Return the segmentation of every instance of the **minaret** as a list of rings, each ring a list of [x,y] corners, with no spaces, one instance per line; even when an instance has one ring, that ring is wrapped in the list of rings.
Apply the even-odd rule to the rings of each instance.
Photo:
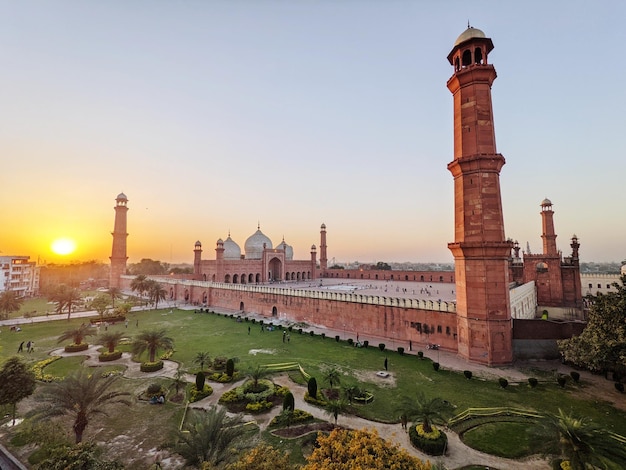
[[[201,264],[202,246],[201,241],[197,240],[194,246],[194,278],[197,280],[202,280],[201,275]]]
[[[317,277],[317,257],[316,246],[312,244],[310,253],[311,257],[311,279],[316,279]]]
[[[109,285],[111,287],[120,287],[120,276],[126,273],[127,253],[127,213],[128,209],[127,205],[128,199],[124,193],[120,193],[116,198],[114,230],[112,233],[113,239],[112,248]]]
[[[323,273],[327,268],[327,256],[326,233],[326,226],[324,223],[321,225],[320,240],[320,269]]]
[[[542,230],[543,248],[543,254],[551,256],[559,256],[556,244],[556,239],[557,235],[555,233],[553,217],[554,213],[552,209],[552,204],[550,200],[546,198],[541,203]]]
[[[446,85],[453,95],[454,109],[454,160],[447,165],[454,178],[455,204],[455,242],[448,245],[455,259],[457,303],[458,354],[467,360],[494,366],[512,363],[512,328],[510,312],[508,262],[513,244],[505,239],[499,177],[500,170],[505,163],[504,157],[496,151],[491,94],[491,86],[496,77],[496,70],[488,62],[488,54],[493,48],[493,42],[479,29],[469,27],[457,39],[447,59],[455,70]]]

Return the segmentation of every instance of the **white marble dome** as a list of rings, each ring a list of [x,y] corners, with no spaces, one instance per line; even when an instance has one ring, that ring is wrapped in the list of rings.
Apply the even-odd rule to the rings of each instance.
[[[223,242],[224,254],[224,259],[237,260],[241,259],[241,249],[237,243],[233,241],[229,234],[227,239]]]
[[[259,227],[258,230],[246,240],[244,247],[245,251],[245,259],[261,259],[264,247],[268,249],[272,249],[273,247],[271,240],[265,235],[261,231]]]
[[[471,39],[478,38],[486,38],[485,33],[479,29],[472,27],[468,25],[468,28],[460,35],[458,37],[454,44],[456,46],[462,43]]]
[[[284,239],[283,239],[281,243],[275,248],[283,250],[285,251],[285,259],[288,260],[293,260],[293,247],[287,244],[286,243]]]

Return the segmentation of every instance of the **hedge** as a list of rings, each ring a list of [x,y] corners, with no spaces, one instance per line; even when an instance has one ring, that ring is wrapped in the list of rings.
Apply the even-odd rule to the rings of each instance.
[[[122,356],[122,351],[117,350],[111,353],[107,351],[106,351],[102,353],[98,356],[98,360],[101,362],[107,362],[116,360],[121,358]]]
[[[74,344],[66,345],[64,349],[66,353],[70,353],[84,351],[88,349],[89,345],[88,343],[82,343],[80,344]]]
[[[145,362],[141,363],[140,368],[141,372],[154,372],[162,369],[164,364],[163,365],[163,361],[160,360],[156,362]]]

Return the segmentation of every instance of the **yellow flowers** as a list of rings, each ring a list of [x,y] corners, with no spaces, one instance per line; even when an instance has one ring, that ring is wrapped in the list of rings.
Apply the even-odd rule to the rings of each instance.
[[[43,370],[46,366],[59,359],[61,359],[61,356],[52,356],[52,357],[36,363],[32,366],[32,370],[35,376],[35,379],[40,381],[47,382],[51,382],[57,380],[61,379],[53,376],[49,374],[44,374]]]
[[[424,425],[420,424],[416,426],[416,430],[419,436],[429,440],[434,440],[438,439],[440,435],[440,431],[433,426],[431,426],[432,430],[431,432],[427,433],[423,430],[423,426]]]

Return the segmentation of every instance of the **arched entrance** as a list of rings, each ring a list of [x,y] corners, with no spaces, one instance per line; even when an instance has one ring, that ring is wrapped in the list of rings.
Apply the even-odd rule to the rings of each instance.
[[[277,258],[273,258],[268,262],[269,274],[269,281],[279,281],[283,279],[281,274],[282,270],[282,265],[281,261]]]
[[[239,306],[239,310],[243,312],[244,310],[244,303],[245,302],[241,301]]]
[[[272,311],[272,316],[275,317],[276,317],[278,313],[277,308],[276,306],[273,306]]]

